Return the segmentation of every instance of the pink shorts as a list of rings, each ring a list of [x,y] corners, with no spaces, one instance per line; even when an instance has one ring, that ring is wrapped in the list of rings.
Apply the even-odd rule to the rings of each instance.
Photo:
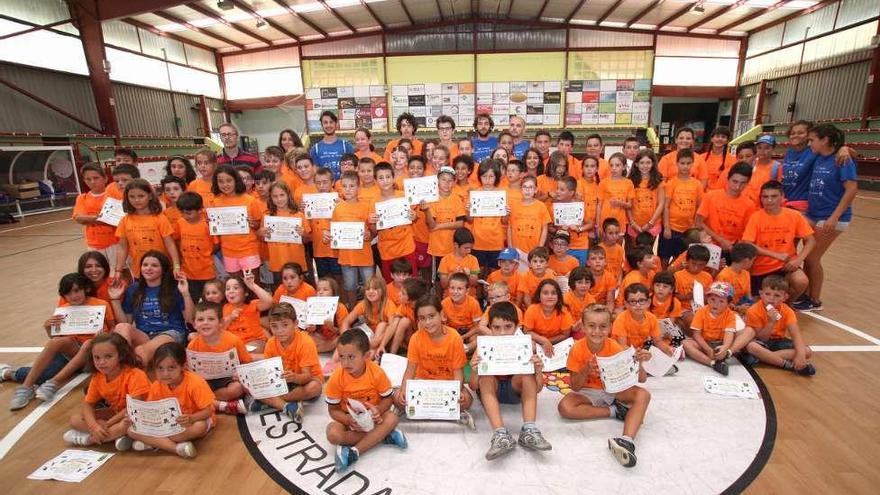
[[[653,226],[648,232],[656,239],[660,233],[662,229],[662,225],[658,224]],[[627,233],[631,238],[635,238],[638,234],[631,225],[627,225]]]
[[[248,256],[236,258],[228,256],[223,257],[224,266],[225,270],[229,273],[239,272],[245,270],[253,270],[259,268],[261,264],[261,259],[259,255],[251,255],[253,256]]]

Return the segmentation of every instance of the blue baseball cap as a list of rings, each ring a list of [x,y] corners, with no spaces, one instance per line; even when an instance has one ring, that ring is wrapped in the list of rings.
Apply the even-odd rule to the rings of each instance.
[[[520,259],[518,251],[516,249],[508,247],[502,250],[499,254],[497,260],[511,260],[515,261]]]
[[[771,135],[762,135],[755,141],[756,145],[759,144],[766,144],[772,147],[775,147],[777,143],[775,137]]]

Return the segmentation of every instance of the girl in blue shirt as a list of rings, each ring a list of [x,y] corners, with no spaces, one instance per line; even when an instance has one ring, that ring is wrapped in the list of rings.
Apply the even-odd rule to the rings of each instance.
[[[186,322],[192,322],[194,304],[190,296],[187,281],[182,277],[175,282],[169,258],[159,251],[151,250],[142,256],[140,278],[127,288],[120,279],[116,279],[110,287],[109,292],[113,309],[119,323],[114,330],[129,341],[143,362],[150,362],[155,351],[162,344],[169,342],[186,343]]]
[[[809,133],[814,123],[804,120],[800,120],[791,125],[788,132],[788,147],[784,155],[782,166],[783,170],[782,181],[786,207],[795,209],[803,213],[807,211],[810,182],[813,166],[817,156],[809,145]],[[855,156],[854,152],[847,146],[841,146],[837,151],[834,157],[838,166],[842,166],[847,159]]]

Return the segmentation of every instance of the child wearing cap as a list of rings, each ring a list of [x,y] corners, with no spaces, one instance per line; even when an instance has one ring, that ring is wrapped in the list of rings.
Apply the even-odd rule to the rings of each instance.
[[[508,247],[500,252],[498,258],[498,263],[499,269],[492,272],[486,280],[490,284],[501,282],[506,283],[510,293],[516,295],[521,276],[519,270],[519,255],[516,249]]]
[[[782,181],[783,173],[783,168],[780,162],[772,158],[772,153],[776,145],[776,140],[774,136],[770,135],[762,135],[755,142],[755,158],[751,176],[744,195],[753,200],[757,208],[761,208],[760,195],[760,190],[762,185],[771,180]]]
[[[441,258],[452,253],[454,249],[453,236],[456,230],[463,227],[466,216],[466,210],[463,198],[459,195],[453,194],[455,171],[450,167],[443,166],[438,173],[438,183],[439,201],[429,204],[423,203],[419,206],[424,213],[425,221],[430,232],[427,249],[427,253],[433,257],[435,263]]]
[[[553,253],[548,261],[549,268],[559,275],[564,276],[568,276],[571,271],[580,266],[578,259],[568,254],[570,243],[570,234],[565,230],[559,230],[551,236],[550,247]]]
[[[722,375],[727,376],[729,372],[726,360],[735,353],[741,351],[755,336],[755,332],[752,328],[742,325],[742,329],[738,329],[741,325],[736,314],[730,307],[733,296],[733,289],[731,285],[724,282],[715,282],[710,285],[706,295],[706,306],[697,310],[690,325],[693,334],[686,339],[683,344],[687,356],[696,361],[712,368]]]

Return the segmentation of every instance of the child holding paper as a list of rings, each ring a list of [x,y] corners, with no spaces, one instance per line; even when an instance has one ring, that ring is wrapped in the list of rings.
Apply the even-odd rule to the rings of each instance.
[[[176,454],[183,458],[194,458],[198,454],[192,440],[203,438],[216,423],[216,416],[213,405],[214,394],[204,379],[197,374],[186,369],[187,359],[185,347],[175,342],[162,344],[154,353],[151,368],[157,378],[150,387],[145,401],[156,401],[168,398],[176,398],[180,406],[180,414],[175,420],[186,430],[170,437],[157,437],[139,434],[130,426],[127,431],[127,436],[132,440],[131,447],[136,451],[142,451],[159,449]],[[131,426],[131,420],[127,418],[126,423]]]
[[[253,196],[247,194],[245,184],[234,168],[228,165],[222,165],[217,168],[212,180],[212,190],[214,197],[208,204],[209,208],[234,207],[242,207],[246,210],[248,225],[247,232],[242,234],[219,235],[224,267],[227,273],[240,275],[242,271],[258,269],[261,265],[260,244],[256,231],[263,219],[263,210]]]
[[[335,349],[342,324],[349,313],[344,304],[337,304],[337,309],[334,318],[321,325],[311,325],[307,326],[306,330],[314,341],[319,353],[330,352]],[[317,281],[316,296],[321,297],[338,297],[340,293],[339,285],[333,277],[322,277]]]
[[[564,340],[569,337],[574,323],[572,317],[563,303],[563,297],[561,289],[556,281],[546,279],[541,281],[533,294],[531,301],[532,303],[525,312],[523,320],[523,325],[525,332],[531,335],[535,344],[541,346],[548,357],[552,357],[554,352],[553,345]]]
[[[374,272],[374,261],[370,241],[372,237],[372,231],[367,225],[373,206],[371,201],[362,201],[358,199],[358,173],[344,173],[340,179],[343,191],[342,196],[343,200],[336,205],[331,220],[331,227],[334,222],[362,222],[364,226],[364,238],[360,249],[338,249],[338,261],[341,267],[343,278],[344,301],[350,309],[356,301],[359,276],[364,283],[371,278]],[[333,244],[329,229],[324,234],[323,241]],[[372,175],[372,166],[370,170]]]
[[[483,376],[479,374],[480,352],[474,352],[470,363],[472,372],[468,384],[472,391],[478,392],[493,431],[490,447],[485,456],[487,460],[492,460],[512,452],[517,443],[525,448],[541,451],[550,451],[553,447],[543,436],[536,424],[537,408],[537,395],[543,385],[543,361],[533,352],[531,361],[534,365],[534,373],[511,375],[489,375]],[[500,302],[493,305],[489,311],[489,321],[490,335],[503,336],[515,335],[519,324],[516,308],[511,302]],[[522,403],[522,414],[523,424],[516,444],[503,423],[500,406],[502,404],[515,404]]]
[[[335,465],[336,473],[342,473],[354,465],[361,455],[380,443],[395,445],[402,449],[407,449],[407,437],[396,427],[399,420],[396,414],[391,411],[393,388],[385,372],[369,358],[370,344],[364,332],[345,332],[340,337],[337,348],[340,364],[327,381],[325,396],[331,421],[327,427],[327,441],[336,446]]]
[[[81,169],[80,174],[84,183],[89,190],[77,196],[73,210],[72,217],[75,222],[83,225],[84,239],[88,249],[98,251],[105,255],[112,267],[116,265],[116,255],[118,239],[115,235],[115,227],[99,221],[98,218],[105,202],[108,197],[107,190],[107,178],[101,165],[94,163],[86,163]]]
[[[811,376],[816,373],[815,366],[808,361],[812,354],[810,347],[805,344],[799,328],[794,310],[786,304],[789,287],[784,277],[774,275],[764,278],[760,292],[760,300],[750,307],[746,314],[746,324],[755,331],[755,339],[748,343],[743,354],[743,363],[753,365],[762,362],[795,372],[800,375]]]
[[[636,348],[642,348],[649,339],[664,353],[671,356],[673,352],[672,347],[661,339],[660,327],[657,317],[648,311],[648,306],[650,302],[650,293],[648,287],[640,283],[635,283],[628,286],[623,292],[623,299],[627,308],[615,318],[612,329],[612,337],[622,346],[632,346]]]
[[[273,275],[274,284],[280,284],[282,276],[281,272],[286,263],[293,262],[297,263],[302,267],[309,266],[306,262],[306,255],[304,245],[311,240],[311,226],[304,216],[295,202],[292,194],[286,183],[279,181],[273,184],[269,189],[268,216],[291,218],[297,218],[301,221],[294,231],[302,237],[301,243],[285,242],[270,242],[271,228],[264,225],[257,231],[257,236],[266,241],[265,245],[268,252],[268,266]]]
[[[705,293],[712,282],[712,275],[704,270],[710,258],[710,253],[707,247],[696,244],[690,246],[686,253],[685,269],[676,271],[674,275],[676,283],[675,296],[681,302],[683,311],[682,319],[686,329],[689,326],[693,318],[694,287],[696,283],[700,283]]]
[[[680,331],[682,328],[686,328],[682,319],[683,311],[681,303],[675,296],[675,280],[673,274],[667,271],[656,273],[653,280],[653,294],[650,306],[650,312],[660,320],[669,319],[677,326],[679,330],[678,334],[683,335]],[[671,339],[674,335],[663,335],[664,339]]]
[[[264,357],[269,358],[281,356],[284,372],[282,376],[288,383],[289,392],[285,395],[258,400],[260,402],[285,413],[297,424],[302,424],[304,412],[303,402],[316,398],[321,394],[323,379],[317,348],[313,340],[304,332],[298,330],[297,317],[305,318],[305,315],[298,315],[292,304],[280,303],[273,306],[269,313],[270,330],[273,336],[267,342]]]
[[[455,330],[443,324],[443,309],[440,299],[432,294],[419,299],[414,305],[419,329],[412,336],[409,341],[407,356],[408,364],[400,387],[394,395],[395,404],[403,410],[406,406],[407,381],[411,379],[422,380],[457,380],[461,385],[459,402],[460,408],[460,423],[472,430],[476,429],[474,421],[468,410],[473,402],[473,396],[463,383],[463,368],[467,361],[463,346],[463,340]]]
[[[428,255],[428,248],[432,232],[427,222],[426,211],[428,204],[422,200],[413,210],[416,216],[412,226],[413,237],[415,246],[415,260],[413,276],[420,275],[427,283],[431,283],[433,261],[432,257]],[[413,160],[408,163],[407,169],[409,178],[421,178],[425,176],[425,163],[420,160]],[[440,180],[438,176],[438,193]],[[398,190],[403,190],[403,187],[399,187]],[[395,179],[395,188],[397,183]]]
[[[711,284],[706,294],[706,305],[696,312],[690,325],[693,334],[682,343],[687,356],[696,361],[712,368],[722,375],[727,376],[729,372],[727,359],[744,348],[755,336],[755,330],[747,326],[738,330],[738,315],[729,307],[733,294],[732,286],[724,282],[716,282]]]
[[[226,304],[223,305],[223,322],[227,331],[235,335],[245,343],[251,346],[258,355],[263,351],[267,338],[266,333],[260,323],[260,313],[269,309],[273,303],[273,296],[256,283],[255,276],[252,272],[246,271],[243,278],[239,277],[232,277],[226,280],[225,285]]]
[[[281,283],[275,291],[273,295],[273,302],[277,303],[281,301],[281,297],[286,296],[304,301],[309,297],[313,297],[316,293],[315,288],[305,281],[305,276],[303,268],[299,263],[293,262],[288,262],[283,265],[280,273]]]
[[[636,462],[634,439],[644,419],[651,396],[649,391],[639,386],[634,386],[615,394],[605,393],[596,358],[613,356],[624,350],[623,346],[609,337],[611,326],[611,312],[607,307],[600,304],[595,304],[588,307],[582,315],[583,326],[586,337],[575,342],[569,354],[566,367],[571,371],[570,384],[572,392],[568,394],[558,403],[558,412],[563,418],[585,420],[590,419],[615,418],[624,422],[623,435],[608,439],[609,449],[620,464],[626,467],[634,467]],[[650,359],[650,353],[638,347],[635,351],[635,359],[640,362]],[[646,379],[646,372],[640,366],[639,381],[643,383]]]
[[[407,259],[414,268],[416,263],[415,243],[412,223],[418,217],[410,207],[407,212],[410,224],[378,229],[378,249],[381,260],[381,272],[386,282],[391,282],[391,263],[398,259]],[[404,192],[394,190],[394,180],[392,167],[388,163],[382,162],[375,167],[374,176],[379,188],[380,194],[375,203],[369,218],[371,228],[376,229],[379,218],[375,210],[375,204],[383,202],[397,198],[404,198]]]
[[[396,308],[394,316],[389,322],[378,351],[379,355],[387,350],[396,355],[404,343],[409,341],[412,334],[416,329],[415,302],[428,293],[429,289],[428,285],[421,278],[410,278],[404,281],[400,297],[400,303]]]
[[[329,236],[330,228],[330,218],[313,218],[309,221],[312,232],[312,246],[314,259],[318,277],[333,276],[341,285],[341,268],[337,260],[338,254],[336,250],[331,248]],[[314,181],[317,193],[322,194],[333,193],[333,174],[331,170],[321,166],[316,172]]]
[[[481,271],[482,279],[488,272],[488,268],[497,266],[497,258],[500,251],[506,247],[507,239],[507,228],[510,206],[508,201],[507,214],[502,216],[488,217],[468,217],[475,240],[473,244],[474,255],[479,262],[478,267],[483,267]],[[496,159],[488,159],[480,163],[478,171],[481,185],[480,191],[496,191],[501,178],[502,163]]]
[[[385,281],[379,275],[375,275],[364,283],[364,299],[357,303],[341,324],[341,332],[345,333],[361,319],[369,328],[372,334],[368,339],[372,350],[378,350],[382,344],[388,342],[385,338],[387,326],[396,313],[396,305],[387,298],[387,289]]]
[[[88,348],[85,344],[94,338],[95,334],[63,335],[52,335],[65,321],[65,315],[53,315],[44,322],[43,326],[49,339],[32,364],[27,374],[13,393],[9,409],[15,411],[23,408],[35,397],[42,401],[51,401],[58,388],[62,385],[88,361]],[[59,280],[58,293],[62,300],[58,307],[94,306],[104,308],[104,320],[99,333],[105,333],[116,324],[114,315],[109,304],[104,300],[88,296],[88,292],[92,291],[92,282],[81,273],[68,273]],[[45,371],[49,370],[58,355],[68,358],[67,364],[61,369],[47,377],[43,376]],[[11,373],[12,367],[0,364],[0,381],[7,380],[6,375],[13,379],[16,373]],[[39,382],[39,387],[34,389]]]
[[[202,293],[206,283],[216,277],[216,271],[212,255],[219,246],[219,241],[216,236],[211,236],[204,210],[202,197],[196,193],[188,191],[182,194],[177,203],[182,218],[178,219],[176,228],[179,233],[179,248],[183,273],[187,280],[190,293],[193,300],[198,300]]]
[[[235,348],[240,363],[248,363],[253,361],[242,340],[234,334],[221,329],[222,313],[220,304],[208,302],[201,302],[196,305],[193,325],[198,335],[190,341],[187,348],[195,352],[214,353],[227,353]],[[230,376],[207,380],[208,384],[215,393],[214,410],[230,414],[246,414],[246,409],[244,403],[241,399],[246,391],[236,377]]]

